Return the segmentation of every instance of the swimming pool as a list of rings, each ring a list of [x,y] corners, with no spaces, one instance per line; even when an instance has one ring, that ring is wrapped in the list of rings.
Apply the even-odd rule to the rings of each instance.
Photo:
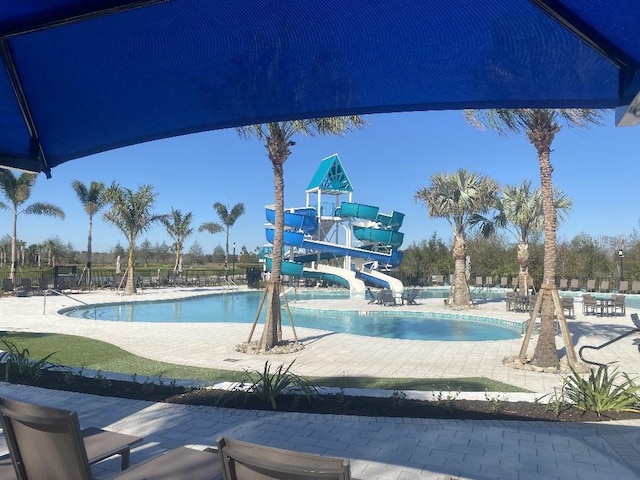
[[[464,315],[421,312],[401,312],[390,308],[384,311],[372,313],[353,311],[294,311],[293,316],[296,327],[306,327],[336,332],[375,337],[447,341],[474,341],[514,339],[520,336],[519,327],[509,326],[500,320]],[[253,323],[263,292],[242,293],[213,295],[176,300],[109,304],[87,307],[75,307],[62,310],[62,314],[77,318],[127,322],[170,322],[183,323],[202,322],[235,323]],[[284,326],[289,324],[288,314],[283,310],[282,321]],[[333,293],[330,298],[347,298],[348,294]],[[311,298],[311,293],[298,293],[297,298]],[[313,294],[313,298],[318,298],[318,294]],[[263,310],[261,321],[265,318]]]

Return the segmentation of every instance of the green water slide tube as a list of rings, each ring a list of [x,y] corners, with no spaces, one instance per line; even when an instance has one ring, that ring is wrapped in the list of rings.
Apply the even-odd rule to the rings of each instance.
[[[354,235],[358,240],[383,244],[384,245],[388,245],[395,249],[399,248],[402,245],[404,234],[395,230],[388,230],[369,227],[353,226],[353,231]]]
[[[343,202],[334,212],[334,216],[345,217],[350,217],[364,219],[372,221],[376,221],[379,213],[379,207],[362,204],[347,202]]]
[[[281,274],[284,275],[296,277],[302,277],[304,268],[303,264],[294,262],[287,261],[283,261],[281,265]],[[266,257],[265,262],[267,272],[272,270],[272,257]]]
[[[381,224],[383,227],[395,230],[398,230],[402,225],[405,214],[399,212],[393,211],[391,215],[383,214],[379,213],[375,221]]]

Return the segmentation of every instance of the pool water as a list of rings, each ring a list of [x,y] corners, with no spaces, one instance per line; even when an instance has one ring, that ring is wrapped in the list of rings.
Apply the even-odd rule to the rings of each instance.
[[[340,312],[305,312],[297,310],[291,313],[296,327],[304,327],[365,336],[401,339],[451,341],[474,341],[514,339],[520,336],[519,330],[487,321],[472,321],[473,317],[454,315],[394,311],[390,308],[380,313]],[[172,322],[181,323],[204,322],[231,323],[250,323],[254,322],[263,292],[258,292],[214,295],[177,300],[123,303],[65,309],[60,313],[77,318],[130,322]],[[296,298],[318,298],[317,294],[303,292],[297,294]],[[289,325],[288,313],[283,309],[282,316],[283,325]],[[348,294],[331,294],[330,298],[347,298]],[[266,307],[262,309],[261,320],[263,324]]]

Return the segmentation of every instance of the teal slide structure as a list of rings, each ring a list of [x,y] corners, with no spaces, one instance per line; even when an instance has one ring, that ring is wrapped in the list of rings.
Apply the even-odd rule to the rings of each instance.
[[[396,249],[402,244],[403,234],[397,230],[401,227],[404,215],[395,211],[390,215],[380,214],[378,207],[344,201],[334,212],[334,216],[348,220],[355,219],[364,220],[367,225],[353,225],[353,235],[366,244],[362,247],[351,247],[314,239],[310,236],[317,232],[319,222],[316,209],[312,207],[286,209],[284,213],[284,224],[289,229],[284,231],[284,244],[291,247],[303,249],[316,253],[295,256],[293,261],[282,261],[282,274],[291,276],[326,280],[343,285],[352,290],[364,291],[364,283],[356,278],[365,279],[385,288],[390,288],[396,292],[401,293],[403,287],[399,281],[378,272],[372,273],[356,272],[319,265],[314,269],[304,268],[303,264],[321,258],[342,257],[347,256],[360,259],[370,266],[376,263],[380,266],[395,267],[402,261],[402,253]],[[272,206],[266,206],[265,211],[267,221],[271,224],[275,223],[275,212]],[[268,227],[266,231],[266,240],[273,244],[274,230]],[[266,259],[266,269],[271,270],[270,259]]]

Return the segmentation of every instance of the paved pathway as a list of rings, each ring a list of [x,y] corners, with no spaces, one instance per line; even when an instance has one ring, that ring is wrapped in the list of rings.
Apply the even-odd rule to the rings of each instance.
[[[159,404],[0,384],[0,395],[78,410],[83,426],[92,425],[144,436],[145,444],[133,451],[132,464],[158,452],[182,444],[212,445],[219,436],[226,435],[270,445],[351,458],[354,476],[363,480],[468,478],[473,479],[640,479],[640,421],[568,424],[545,422],[506,422],[384,418],[247,411]],[[307,346],[301,354],[286,356],[285,362],[296,358],[297,374],[415,376],[433,377],[484,376],[525,387],[541,395],[560,383],[559,376],[513,370],[502,365],[503,356],[518,354],[521,340],[494,342],[427,342],[366,338],[307,329],[298,329]],[[67,297],[47,298],[46,311],[42,297],[16,298],[0,298],[0,327],[13,330],[70,333],[112,342],[137,354],[178,363],[238,369],[259,367],[265,359],[238,354],[232,346],[246,339],[247,325],[154,324],[151,329],[143,324],[78,320],[56,315],[56,309],[73,304]],[[579,315],[569,323],[577,345],[597,344],[631,328],[628,318],[592,318]],[[591,358],[601,362],[617,360],[621,370],[637,377],[639,370],[636,340],[633,336],[613,347],[594,353]],[[522,314],[506,313],[502,302],[481,303],[476,312],[502,318],[523,318]],[[149,290],[135,300],[188,296],[203,292],[184,290]],[[120,300],[112,292],[81,294],[82,301],[96,302]],[[439,310],[441,301],[421,301],[421,305],[400,307]],[[96,471],[105,475],[115,468],[115,463],[104,462]],[[340,306],[325,304],[326,308],[335,309]],[[305,308],[317,307],[311,302]]]

